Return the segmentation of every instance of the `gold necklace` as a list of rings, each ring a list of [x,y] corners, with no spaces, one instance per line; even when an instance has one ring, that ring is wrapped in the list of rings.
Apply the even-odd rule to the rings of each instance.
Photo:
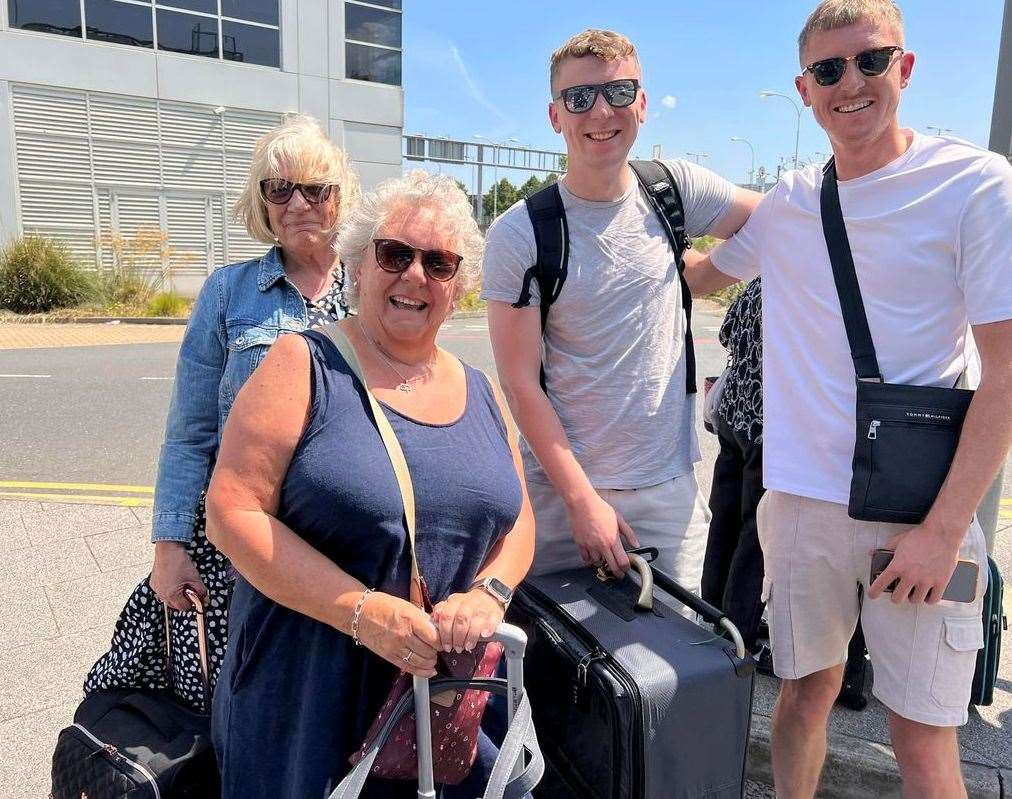
[[[431,373],[431,367],[426,367],[426,373],[412,378],[406,377],[394,364],[391,359],[380,346],[366,331],[360,319],[356,316],[356,323],[359,330],[362,335],[376,351],[385,363],[399,378],[401,382],[395,387],[400,391],[404,393],[409,393],[413,390],[411,384],[412,381],[417,382],[425,378],[427,374]]]

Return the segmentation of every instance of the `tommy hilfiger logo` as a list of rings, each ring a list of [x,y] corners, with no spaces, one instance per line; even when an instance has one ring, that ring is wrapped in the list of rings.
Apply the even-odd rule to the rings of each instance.
[[[917,419],[927,421],[939,421],[948,422],[952,420],[951,415],[926,412],[905,411],[905,415],[909,418]]]

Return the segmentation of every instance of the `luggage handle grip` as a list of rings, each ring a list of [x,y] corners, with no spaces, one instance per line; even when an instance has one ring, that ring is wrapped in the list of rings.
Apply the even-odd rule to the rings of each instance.
[[[706,622],[726,631],[734,643],[736,656],[741,660],[746,659],[747,652],[741,634],[723,612],[677,583],[663,572],[653,570],[643,558],[633,553],[628,553],[630,559],[640,576],[642,585],[640,598],[637,602],[637,607],[647,610],[652,609],[652,603],[645,606],[641,604],[644,590],[649,583],[651,593],[655,584],[702,617]],[[650,574],[648,579],[643,579],[644,571]]]

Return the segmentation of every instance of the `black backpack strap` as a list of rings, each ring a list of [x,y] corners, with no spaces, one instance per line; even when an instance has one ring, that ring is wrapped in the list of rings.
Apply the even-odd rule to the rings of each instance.
[[[823,170],[823,181],[820,194],[821,220],[850,349],[858,379],[883,382],[872,340],[840,203],[835,165],[835,160],[831,158]]]
[[[566,215],[558,185],[554,183],[524,199],[533,228],[536,247],[536,261],[525,273],[520,295],[512,307],[520,308],[529,306],[531,298],[530,285],[532,280],[537,280],[540,296],[540,315],[542,336],[545,332],[549,308],[559,296],[568,273],[569,242]],[[542,388],[546,388],[544,369],[542,365],[540,380]]]
[[[692,245],[685,231],[685,220],[682,200],[674,177],[661,161],[631,161],[630,165],[662,225],[676,259],[682,296],[682,306],[686,319],[685,342],[686,370],[686,392],[689,396],[697,392],[694,346],[691,329],[691,314],[692,300],[691,293],[684,276],[683,253]]]

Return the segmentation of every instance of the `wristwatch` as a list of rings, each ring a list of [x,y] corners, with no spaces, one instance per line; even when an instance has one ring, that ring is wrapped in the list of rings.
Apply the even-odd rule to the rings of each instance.
[[[480,588],[489,594],[501,604],[504,611],[508,608],[513,595],[513,590],[500,580],[493,577],[488,577],[481,580],[476,580],[471,586],[470,590]]]

